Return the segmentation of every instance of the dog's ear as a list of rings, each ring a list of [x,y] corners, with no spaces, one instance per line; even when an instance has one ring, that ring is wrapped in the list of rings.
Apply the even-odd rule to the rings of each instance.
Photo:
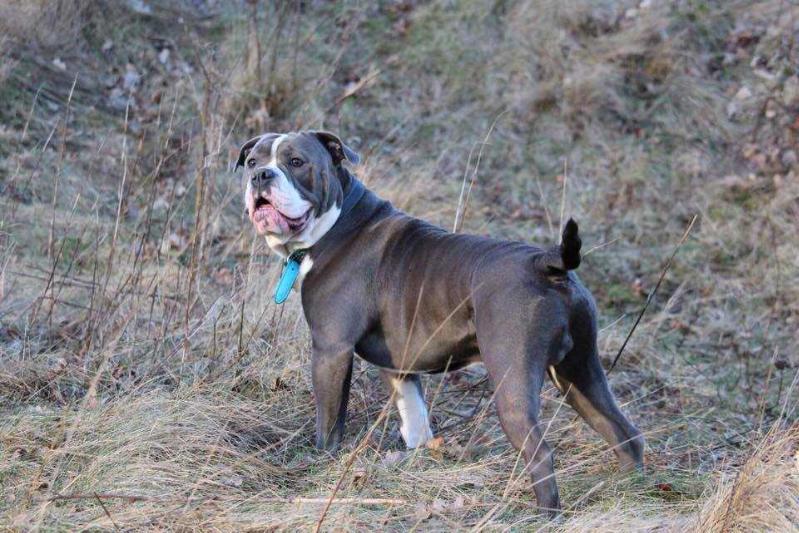
[[[316,131],[312,132],[329,152],[333,158],[334,164],[339,165],[344,159],[353,164],[358,164],[360,161],[360,155],[343,143],[339,137],[332,133],[324,131]]]
[[[238,168],[243,167],[247,157],[252,149],[261,139],[264,135],[260,135],[249,140],[242,145],[235,168],[236,171]]]

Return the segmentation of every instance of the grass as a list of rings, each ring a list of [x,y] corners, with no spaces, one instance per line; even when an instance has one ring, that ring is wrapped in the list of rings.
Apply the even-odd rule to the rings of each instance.
[[[322,529],[484,529],[729,531],[795,530],[799,519],[799,480],[796,473],[799,267],[795,251],[799,168],[787,153],[795,148],[799,103],[789,98],[799,52],[795,44],[796,6],[777,0],[665,4],[628,2],[458,2],[315,5],[257,2],[243,10],[224,3],[145,2],[151,13],[134,12],[127,2],[12,2],[0,8],[0,192],[0,525],[10,529],[314,529],[337,485]],[[648,438],[645,475],[617,474],[611,453],[548,384],[542,403],[566,514],[552,524],[535,513],[533,492],[499,426],[481,368],[425,379],[437,445],[413,452],[403,450],[395,412],[380,418],[388,398],[372,368],[356,367],[345,445],[335,457],[314,450],[308,334],[296,296],[279,308],[269,301],[279,266],[242,216],[238,178],[229,171],[239,143],[256,133],[309,127],[336,130],[366,157],[356,172],[369,186],[412,214],[452,228],[463,183],[473,182],[462,230],[543,244],[555,241],[564,184],[567,213],[577,219],[589,250],[579,273],[597,297],[601,315],[600,349],[607,368],[657,280],[664,262],[695,213],[699,219],[610,379],[617,398]],[[125,72],[135,72],[139,82],[125,86]]]

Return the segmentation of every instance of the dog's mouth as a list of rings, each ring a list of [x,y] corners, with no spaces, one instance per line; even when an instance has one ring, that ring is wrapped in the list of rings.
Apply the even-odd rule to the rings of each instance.
[[[283,213],[267,199],[262,197],[255,198],[253,213],[251,215],[252,221],[260,233],[297,233],[304,229],[310,217],[311,209],[309,208],[305,213],[298,217],[293,218],[288,216]]]

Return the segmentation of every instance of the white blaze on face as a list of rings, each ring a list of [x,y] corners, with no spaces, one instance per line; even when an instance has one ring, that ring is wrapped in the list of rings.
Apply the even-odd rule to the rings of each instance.
[[[427,408],[423,398],[416,384],[412,381],[395,378],[390,378],[390,382],[395,392],[395,401],[402,421],[400,431],[407,448],[418,448],[434,437],[430,426]]]
[[[277,163],[277,153],[280,145],[285,139],[287,135],[280,135],[273,143],[271,149],[271,158],[265,169],[274,171],[277,177],[271,188],[269,198],[270,202],[282,213],[288,217],[293,218],[298,218],[305,214],[311,207],[310,203],[304,199],[290,181],[284,172],[279,167]]]

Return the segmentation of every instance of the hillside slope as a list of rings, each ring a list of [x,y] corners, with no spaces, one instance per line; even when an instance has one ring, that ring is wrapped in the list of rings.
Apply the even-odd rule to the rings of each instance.
[[[287,529],[315,527],[334,488],[338,499],[324,515],[324,529],[496,529],[729,531],[794,530],[799,519],[799,475],[796,471],[799,346],[799,46],[799,5],[784,1],[562,1],[232,2],[205,0],[10,1],[0,8],[0,249],[0,525],[18,529]],[[314,450],[308,335],[296,296],[281,308],[269,299],[279,266],[242,214],[239,179],[231,167],[240,143],[256,133],[314,127],[338,132],[365,156],[355,173],[402,209],[446,227],[543,244],[555,242],[560,221],[571,215],[579,221],[586,254],[579,273],[596,297],[601,315],[600,349],[607,368],[693,216],[698,219],[610,379],[615,394],[647,437],[647,474],[628,478],[615,473],[611,451],[564,405],[553,386],[544,388],[544,416],[566,512],[552,525],[535,513],[532,490],[498,424],[483,371],[471,369],[424,381],[438,439],[431,448],[407,454],[400,442],[396,413],[382,416],[387,394],[366,364],[356,369],[345,448],[333,458]]]

